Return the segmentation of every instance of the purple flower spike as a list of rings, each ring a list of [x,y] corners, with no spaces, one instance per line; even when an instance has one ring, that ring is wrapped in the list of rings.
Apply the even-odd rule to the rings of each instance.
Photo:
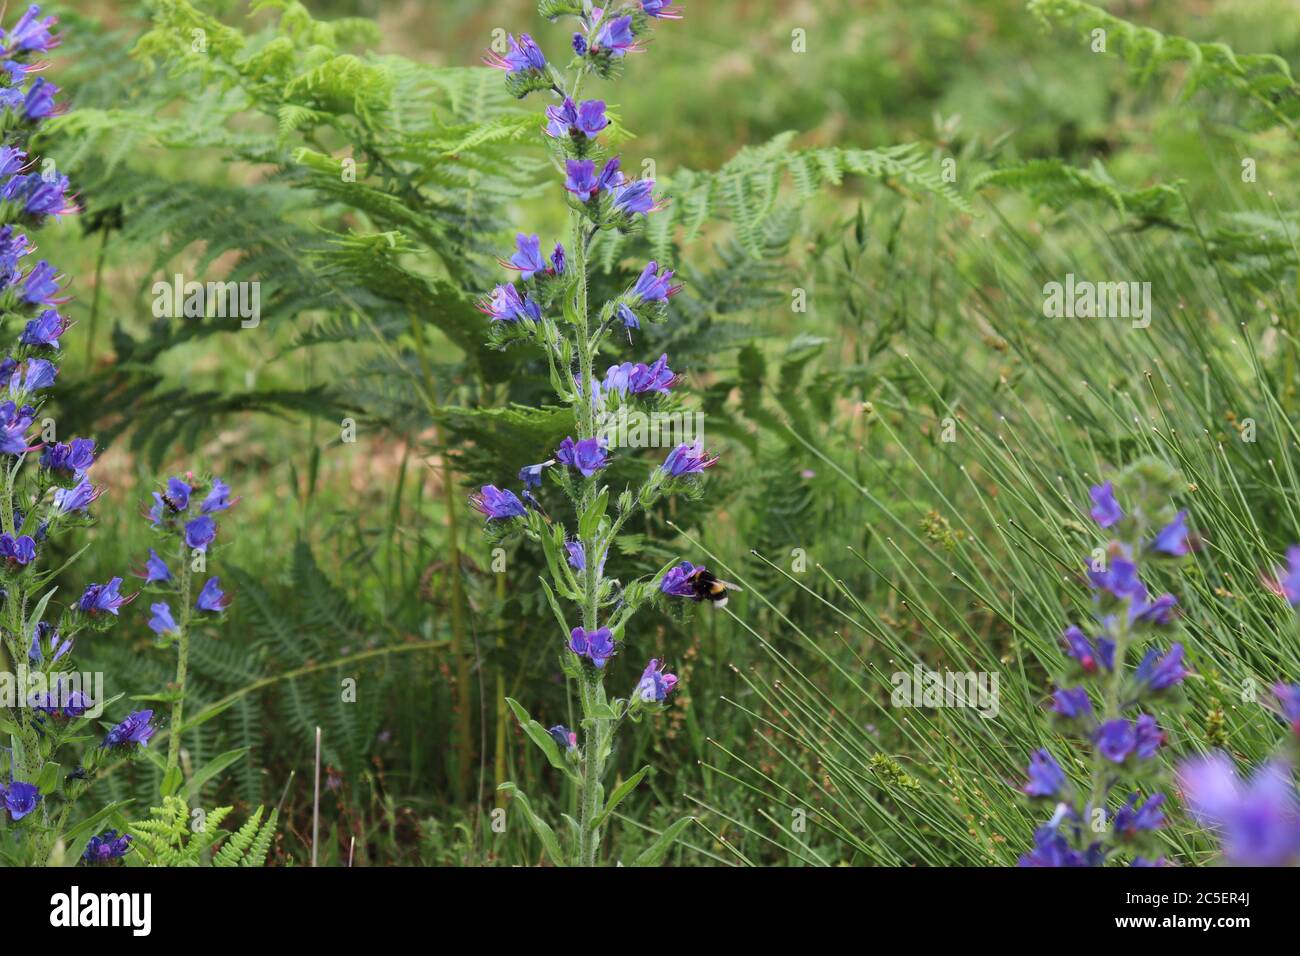
[[[1056,795],[1066,783],[1065,773],[1051,754],[1045,749],[1040,749],[1031,755],[1027,773],[1028,781],[1021,789],[1028,795],[1038,797],[1051,797]]]
[[[131,847],[132,837],[128,834],[119,835],[115,829],[108,829],[98,835],[91,837],[81,859],[88,865],[103,865],[124,857]]]
[[[555,455],[557,461],[577,470],[585,477],[590,477],[608,465],[608,459],[603,440],[596,438],[582,439],[575,443],[571,437],[565,437]]]
[[[588,658],[598,668],[603,668],[605,664],[614,654],[615,650],[610,629],[602,628],[593,631],[589,631],[577,626],[571,631],[570,648],[577,655]]]

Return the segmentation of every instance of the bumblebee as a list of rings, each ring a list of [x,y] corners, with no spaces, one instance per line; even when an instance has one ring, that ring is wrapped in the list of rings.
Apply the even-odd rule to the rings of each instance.
[[[707,600],[717,607],[724,607],[728,600],[728,591],[739,591],[743,589],[732,583],[719,579],[704,567],[698,567],[685,580],[692,590],[695,600]]]

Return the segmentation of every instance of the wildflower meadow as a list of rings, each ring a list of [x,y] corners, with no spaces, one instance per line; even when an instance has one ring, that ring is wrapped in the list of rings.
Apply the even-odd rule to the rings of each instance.
[[[923,0],[731,0],[75,0],[8,7],[0,18],[0,383],[0,804],[0,862],[42,871],[51,927],[119,927],[146,936],[189,877],[162,883],[159,868],[253,868],[217,890],[251,899],[310,892],[287,870],[337,869],[339,893],[381,893],[350,870],[511,869],[510,892],[563,901],[521,871],[584,867],[730,870],[855,869],[879,904],[953,894],[958,870],[995,869],[954,907],[1013,891],[1044,920],[1064,894],[1092,901],[1098,928],[1256,929],[1268,911],[1258,871],[1300,864],[1300,9],[1290,0]],[[1111,871],[1088,876],[1025,875],[1036,868]]]

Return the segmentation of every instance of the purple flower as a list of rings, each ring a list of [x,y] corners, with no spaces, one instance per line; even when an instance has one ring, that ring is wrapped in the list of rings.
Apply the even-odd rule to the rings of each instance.
[[[521,278],[525,281],[532,279],[535,274],[545,272],[547,268],[546,263],[540,252],[540,239],[536,234],[529,236],[519,232],[516,238],[516,251],[506,265],[520,272]]]
[[[563,275],[565,271],[566,257],[564,246],[557,242],[551,256],[551,264],[552,270],[555,275]]]
[[[34,419],[35,410],[29,405],[18,406],[12,401],[0,402],[0,452],[15,455],[22,454],[28,450],[26,435]]]
[[[556,461],[576,469],[586,478],[607,466],[608,460],[603,440],[598,438],[590,438],[582,439],[575,443],[571,437],[565,437],[555,454]]]
[[[608,659],[614,655],[615,649],[612,639],[612,633],[609,628],[602,628],[592,631],[588,631],[581,627],[575,627],[571,632],[569,647],[577,656],[589,658],[597,668],[603,668]]]
[[[585,36],[581,33],[574,33],[571,42],[572,49],[577,56],[585,56],[588,51],[588,45]]]
[[[577,751],[577,734],[563,725],[556,725],[548,730],[548,734],[554,739],[559,746],[569,751]]]
[[[530,35],[525,33],[520,35],[517,42],[513,35],[508,36],[508,51],[503,55],[490,51],[483,57],[483,62],[492,67],[514,74],[545,70],[547,64],[544,55]]]
[[[582,202],[588,202],[598,190],[598,181],[595,175],[595,163],[591,160],[579,160],[571,159],[566,161],[566,172],[565,189],[572,193]]]
[[[203,514],[186,523],[184,531],[184,540],[187,547],[202,552],[206,552],[207,548],[215,539],[217,532],[216,522],[209,515]]]
[[[46,359],[32,358],[27,361],[24,369],[20,371],[13,367],[9,370],[12,372],[9,383],[9,389],[11,393],[32,392],[53,386],[59,369]]]
[[[230,500],[229,496],[231,488],[219,478],[214,478],[211,489],[200,506],[201,513],[206,514],[223,511],[237,503],[240,499]]]
[[[614,18],[606,22],[596,21],[598,25],[592,44],[593,51],[608,51],[612,56],[620,57],[629,52],[641,52],[632,30],[632,17],[626,15]]]
[[[676,7],[672,5],[672,0],[641,0],[641,8],[647,16],[660,19],[682,19],[683,15]]]
[[[632,290],[632,294],[638,296],[642,302],[665,301],[680,290],[682,286],[671,286],[671,280],[674,273],[670,270],[664,269],[661,274],[656,274],[658,270],[657,263],[651,260],[646,266]]]
[[[1092,712],[1092,706],[1087,692],[1083,687],[1069,689],[1063,687],[1054,694],[1052,711],[1069,719],[1076,719],[1090,716]]]
[[[106,584],[92,584],[88,586],[78,602],[78,610],[91,616],[107,613],[118,616],[120,608],[134,600],[135,595],[124,597],[119,592],[123,579],[119,577],[114,577]]]
[[[20,820],[34,810],[41,799],[38,788],[32,784],[15,780],[7,788],[3,788],[4,803],[13,821]]]
[[[1176,597],[1171,594],[1167,593],[1159,596],[1153,601],[1147,601],[1145,595],[1134,595],[1129,605],[1128,614],[1130,623],[1149,623],[1159,625],[1169,624],[1173,619],[1173,610],[1177,603]]]
[[[698,567],[687,561],[683,561],[677,566],[669,570],[661,581],[660,588],[661,592],[668,595],[699,600],[692,583],[692,578],[699,572],[704,570],[703,566]]]
[[[1162,656],[1157,648],[1150,648],[1136,669],[1136,679],[1139,684],[1143,684],[1152,692],[1162,691],[1178,684],[1190,673],[1183,664],[1184,649],[1180,643],[1173,643],[1168,652]]]
[[[698,441],[692,444],[680,444],[671,451],[661,466],[662,471],[670,477],[675,478],[701,473],[718,461],[717,455],[711,458],[703,451],[702,442]]]
[[[69,323],[57,310],[50,309],[41,313],[38,317],[27,322],[19,340],[20,344],[32,346],[45,346],[58,348],[61,335],[66,331]]]
[[[597,191],[614,189],[624,183],[624,177],[621,171],[621,159],[617,155],[607,160],[597,180]]]
[[[32,633],[32,640],[28,653],[29,659],[35,662],[44,662],[44,654],[42,647],[47,645],[51,656],[51,662],[56,662],[64,656],[71,650],[73,643],[72,639],[62,639],[57,628],[44,620],[36,624]]]
[[[161,636],[179,631],[179,626],[173,616],[169,606],[166,602],[157,602],[150,606],[152,616],[148,622],[149,628]]]
[[[231,596],[224,593],[219,586],[219,578],[215,576],[208,579],[203,586],[197,598],[195,606],[198,610],[213,613],[219,613],[231,604]]]
[[[664,672],[665,665],[658,659],[651,659],[647,665],[634,691],[634,696],[645,703],[656,702],[662,702],[677,684],[678,679],[674,674]]]
[[[1140,832],[1156,830],[1164,825],[1165,818],[1161,808],[1165,800],[1165,795],[1160,793],[1155,794],[1149,798],[1139,807],[1137,803],[1139,795],[1132,792],[1124,805],[1117,810],[1113,819],[1113,829],[1116,835],[1129,840]]]
[[[31,306],[57,306],[67,301],[66,297],[59,296],[59,283],[62,278],[48,262],[42,260],[23,278],[20,297]]]
[[[577,570],[582,571],[586,569],[585,551],[583,545],[578,540],[570,540],[565,543],[569,564]],[[599,575],[603,575],[605,564],[608,553],[607,551],[601,555],[597,570]]]
[[[61,112],[64,108],[55,102],[60,89],[43,78],[37,78],[27,90],[23,100],[23,117],[30,123],[37,123]],[[66,179],[63,186],[66,188]]]
[[[1293,546],[1288,549],[1286,554],[1288,566],[1285,570],[1277,569],[1274,582],[1265,582],[1271,585],[1273,590],[1294,606],[1300,605],[1300,546]]]
[[[588,100],[576,105],[572,99],[566,97],[562,105],[547,107],[546,112],[548,122],[545,132],[555,138],[584,136],[589,139],[595,138],[608,124],[605,101],[599,100]]]
[[[1167,739],[1163,731],[1159,727],[1154,716],[1147,714],[1142,714],[1136,720],[1134,726],[1134,735],[1135,751],[1139,759],[1152,759]]]
[[[1124,719],[1113,719],[1102,724],[1097,728],[1094,738],[1099,751],[1106,759],[1118,764],[1127,760],[1137,746],[1136,736],[1133,724]]]
[[[675,374],[668,368],[666,355],[662,355],[653,365],[648,366],[643,363],[623,363],[609,367],[604,378],[603,386],[606,392],[618,392],[625,395],[655,392],[666,395],[680,380],[680,376]]]
[[[84,479],[70,489],[60,488],[56,490],[53,496],[53,509],[60,514],[66,514],[85,510],[102,494],[102,489],[98,489],[88,480]]]
[[[1056,795],[1064,785],[1066,781],[1065,773],[1058,763],[1046,749],[1040,749],[1031,755],[1027,773],[1028,782],[1022,787],[1022,791],[1028,795],[1038,797],[1050,797]]]
[[[113,727],[104,738],[101,747],[110,749],[128,747],[132,745],[146,746],[156,730],[151,724],[153,710],[141,710],[130,714],[121,722]]]
[[[170,477],[166,488],[161,497],[171,511],[179,513],[188,510],[193,489],[189,483],[178,477]]]
[[[637,214],[647,215],[663,207],[662,203],[655,200],[653,194],[655,182],[649,178],[629,181],[614,187],[613,211],[632,217]]]
[[[1178,512],[1176,516],[1169,524],[1159,531],[1148,545],[1148,549],[1168,555],[1179,557],[1184,556],[1190,552],[1189,532],[1186,524],[1187,512],[1183,510]]]
[[[51,33],[51,29],[57,22],[57,17],[53,15],[40,19],[40,6],[32,5],[28,10],[15,24],[13,28],[7,31],[0,29],[0,35],[3,39],[0,46],[6,57],[29,52],[48,52],[60,44],[61,38]]]
[[[49,470],[66,472],[78,478],[82,477],[94,462],[95,443],[94,439],[76,438],[68,443],[58,443],[46,446],[40,460],[40,466]]]
[[[639,320],[635,313],[624,303],[619,303],[617,309],[617,314],[623,323],[624,327],[629,330],[640,330],[640,324]],[[629,343],[631,338],[629,333]]]
[[[495,288],[489,300],[478,305],[479,310],[490,316],[493,321],[513,323],[525,319],[540,321],[542,317],[540,306],[529,297],[520,295],[518,290],[513,284],[502,284]]]
[[[1129,559],[1112,554],[1106,566],[1100,571],[1089,569],[1087,575],[1092,587],[1108,593],[1117,599],[1126,600],[1135,597],[1145,598],[1148,592],[1138,575],[1136,564]]]
[[[1108,481],[1100,485],[1091,486],[1089,491],[1093,504],[1089,514],[1101,528],[1108,528],[1119,522],[1124,517],[1124,513],[1114,496],[1113,482]]]
[[[132,838],[129,834],[118,835],[117,831],[113,829],[108,829],[96,836],[91,837],[82,856],[82,861],[89,865],[102,865],[123,857],[130,850]]]
[[[544,462],[532,465],[525,466],[518,472],[518,479],[523,482],[526,488],[540,488],[542,483],[542,473],[544,469],[556,463],[554,458]]]
[[[1036,829],[1034,836],[1034,849],[1029,853],[1021,856],[1017,865],[1021,867],[1087,867],[1101,865],[1103,851],[1099,844],[1093,843],[1085,854],[1073,849],[1053,824],[1048,824]]]
[[[1290,684],[1279,682],[1273,688],[1283,718],[1292,728],[1295,733],[1300,737],[1300,684]]]
[[[492,485],[487,485],[469,499],[474,507],[489,520],[506,520],[525,517],[527,513],[525,507],[513,493],[507,490],[502,490]]]
[[[1226,863],[1240,866],[1282,866],[1295,863],[1300,856],[1300,810],[1289,768],[1279,761],[1262,764],[1245,785],[1237,778],[1231,760],[1220,752],[1185,762],[1179,767],[1178,778],[1188,812],[1202,825],[1217,828]]]
[[[0,558],[8,565],[25,566],[35,559],[36,555],[35,541],[29,535],[21,535],[16,538],[8,533],[2,533],[0,537]]]

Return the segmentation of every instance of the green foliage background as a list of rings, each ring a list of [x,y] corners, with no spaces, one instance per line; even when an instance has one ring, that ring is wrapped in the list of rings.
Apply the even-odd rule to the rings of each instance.
[[[1220,744],[1247,761],[1267,754],[1281,730],[1240,688],[1300,676],[1300,645],[1291,613],[1258,578],[1300,534],[1296,415],[1297,312],[1300,10],[1285,0],[1131,1],[1095,8],[1068,0],[681,3],[686,12],[610,92],[627,168],[651,159],[674,203],[642,236],[597,250],[609,290],[657,256],[688,282],[668,322],[638,338],[635,358],[667,353],[706,407],[706,432],[723,457],[706,499],[653,513],[609,567],[625,580],[679,556],[701,558],[746,588],[725,611],[669,619],[636,640],[636,657],[666,656],[684,682],[666,719],[634,728],[615,761],[623,774],[651,762],[650,796],[621,805],[610,852],[627,860],[684,810],[698,817],[668,861],[682,865],[1009,864],[1027,847],[1036,814],[1015,794],[1026,753],[1050,739],[1042,698],[1062,659],[1055,636],[1086,607],[1076,568],[1096,537],[1085,524],[1086,486],[1145,454],[1181,468],[1192,518],[1208,546],[1172,588],[1183,596],[1195,677],[1171,729],[1173,756]],[[276,3],[87,0],[60,10],[69,40],[54,61],[73,108],[44,145],[79,185],[87,213],[45,236],[43,252],[78,279],[59,407],[60,428],[112,440],[89,581],[142,561],[146,538],[138,512],[159,469],[215,470],[243,495],[215,558],[238,586],[229,626],[194,642],[194,711],[207,718],[186,735],[192,769],[238,747],[247,754],[200,788],[204,805],[280,808],[272,862],[301,864],[310,854],[312,735],[320,725],[328,772],[322,863],[532,864],[541,858],[531,832],[490,826],[498,780],[545,780],[528,792],[563,809],[574,798],[524,739],[502,702],[508,694],[544,723],[567,722],[554,625],[539,600],[540,555],[515,549],[502,576],[462,501],[473,484],[508,481],[570,430],[563,411],[536,407],[547,383],[537,355],[487,350],[473,296],[500,280],[494,260],[518,227],[557,236],[565,207],[532,137],[541,107],[509,100],[478,58],[496,28],[531,31],[550,50],[562,40],[525,2],[335,2]],[[912,664],[1002,673],[1002,718],[889,708],[889,674]],[[152,283],[175,274],[262,282],[263,324],[152,318]],[[1042,285],[1067,274],[1153,283],[1153,325],[1042,317]],[[168,667],[138,613],[88,654],[121,685],[147,693],[166,684]],[[143,762],[104,781],[142,819],[158,781]],[[1165,834],[1171,857],[1198,863],[1211,845],[1183,824]],[[1106,52],[1090,49],[1092,28],[1106,29]],[[343,679],[357,680],[356,703],[340,698]]]

